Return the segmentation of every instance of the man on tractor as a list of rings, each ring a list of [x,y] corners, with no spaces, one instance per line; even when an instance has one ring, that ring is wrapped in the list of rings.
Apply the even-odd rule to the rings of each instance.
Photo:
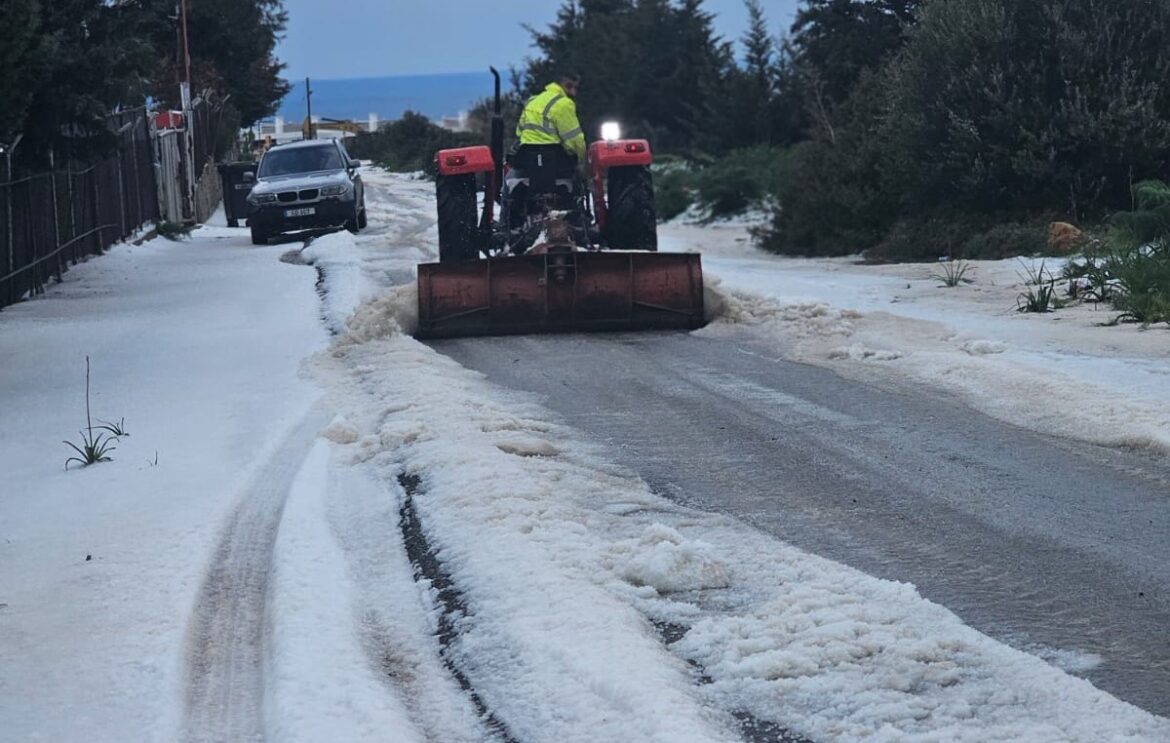
[[[575,100],[580,86],[580,74],[565,74],[556,82],[549,83],[543,91],[528,100],[519,118],[516,134],[521,147],[532,145],[561,145],[566,153],[573,157],[576,165],[584,165],[586,157],[586,140],[577,115]]]
[[[584,207],[586,155],[586,140],[577,115],[575,100],[580,84],[580,75],[566,73],[526,103],[517,123],[515,148],[507,160],[511,168],[505,180],[505,197],[502,217],[512,233],[508,241],[514,252],[522,252],[530,247],[550,211],[567,212],[581,244],[590,243],[588,210]]]

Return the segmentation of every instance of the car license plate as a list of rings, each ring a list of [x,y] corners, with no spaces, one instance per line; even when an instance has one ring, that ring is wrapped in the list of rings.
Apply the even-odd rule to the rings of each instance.
[[[284,211],[284,216],[289,218],[294,217],[309,216],[315,214],[315,207],[306,207],[304,208],[288,209]]]

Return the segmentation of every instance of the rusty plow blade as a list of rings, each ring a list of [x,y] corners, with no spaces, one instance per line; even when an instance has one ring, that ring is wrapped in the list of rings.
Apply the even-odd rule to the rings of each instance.
[[[659,329],[694,329],[704,325],[703,288],[700,256],[696,254],[609,251],[605,252],[570,252],[515,256],[463,262],[418,265],[419,315],[418,338],[431,338],[559,332]]]

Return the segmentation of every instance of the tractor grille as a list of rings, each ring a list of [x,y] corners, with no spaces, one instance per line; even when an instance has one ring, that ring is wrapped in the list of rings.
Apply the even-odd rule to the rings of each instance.
[[[278,200],[285,203],[297,201],[297,192],[293,191],[289,191],[287,192],[282,192],[278,193]]]
[[[313,200],[318,198],[319,189],[308,189],[299,191],[299,196],[300,200]]]

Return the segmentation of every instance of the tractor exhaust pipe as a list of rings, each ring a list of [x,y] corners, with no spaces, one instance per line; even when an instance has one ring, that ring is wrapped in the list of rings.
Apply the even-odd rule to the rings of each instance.
[[[502,184],[503,158],[504,151],[503,140],[504,135],[503,128],[500,73],[493,67],[489,68],[495,79],[494,88],[494,109],[491,120],[491,134],[490,151],[494,166],[487,183],[485,182],[483,207],[479,225],[479,250],[485,250],[491,247],[494,216],[494,206],[499,200]]]
[[[493,201],[499,200],[500,190],[502,186],[502,177],[504,153],[504,129],[501,98],[501,75],[493,66],[489,68],[494,77],[494,111],[491,122],[491,151],[494,163],[494,181],[492,185],[492,191],[489,195]]]

